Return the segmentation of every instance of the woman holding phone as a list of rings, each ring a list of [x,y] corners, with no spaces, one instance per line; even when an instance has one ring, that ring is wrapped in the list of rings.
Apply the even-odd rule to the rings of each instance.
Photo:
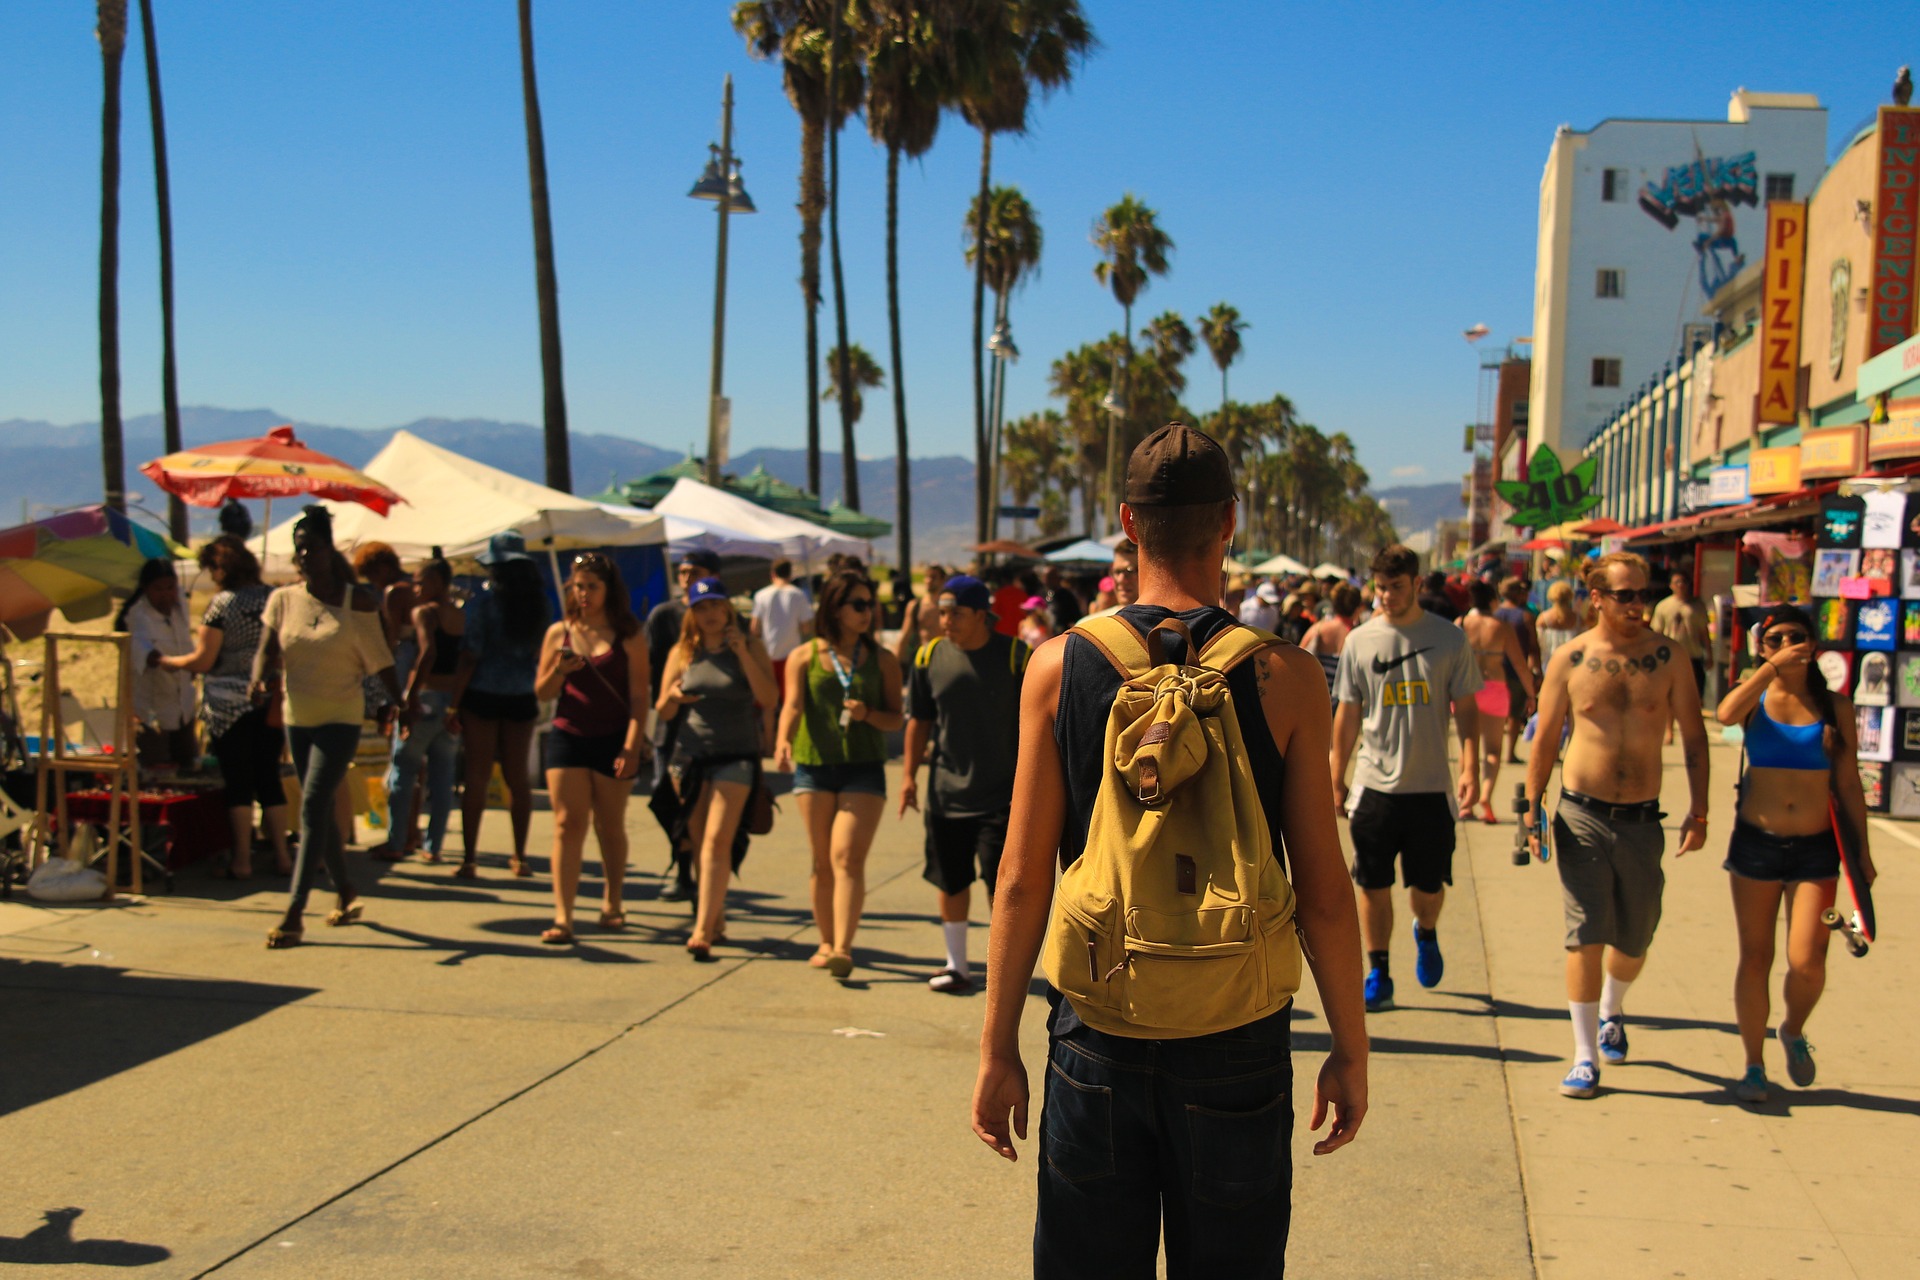
[[[539,699],[557,699],[557,708],[545,750],[546,778],[555,816],[553,864],[555,922],[539,936],[544,944],[566,947],[574,942],[572,919],[586,837],[590,827],[599,841],[605,885],[600,927],[611,930],[624,929],[623,884],[628,850],[624,814],[640,763],[651,756],[646,734],[650,696],[647,651],[641,626],[632,613],[618,567],[600,552],[578,555],[563,591],[564,618],[549,628],[542,645],[535,690]]]
[[[691,585],[681,636],[667,656],[656,710],[665,719],[686,711],[667,770],[682,804],[688,807],[688,839],[694,852],[698,889],[696,917],[685,949],[698,961],[710,961],[712,946],[725,941],[725,904],[734,840],[759,769],[764,737],[762,710],[779,702],[770,659],[759,640],[742,631],[721,579],[706,576]]]
[[[811,883],[813,910],[822,941],[810,964],[843,979],[854,969],[851,945],[864,903],[866,859],[885,803],[886,734],[904,724],[901,669],[898,659],[872,641],[875,588],[862,572],[847,570],[833,575],[822,588],[815,611],[818,636],[793,654],[787,665],[787,687],[779,724],[774,769],[796,774],[793,789],[809,834],[813,860]]]

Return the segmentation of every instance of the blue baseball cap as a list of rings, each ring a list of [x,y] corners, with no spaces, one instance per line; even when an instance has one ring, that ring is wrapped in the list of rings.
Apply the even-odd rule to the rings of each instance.
[[[697,580],[691,587],[688,593],[689,604],[697,604],[706,600],[716,600],[727,601],[729,597],[723,582],[717,577],[708,576]]]
[[[485,551],[475,558],[483,565],[488,566],[515,561],[523,561],[533,559],[526,551],[524,536],[516,530],[506,530],[492,536]]]
[[[985,611],[991,608],[991,594],[986,584],[979,579],[969,575],[956,575],[947,579],[939,594],[943,597],[953,596],[956,606]]]

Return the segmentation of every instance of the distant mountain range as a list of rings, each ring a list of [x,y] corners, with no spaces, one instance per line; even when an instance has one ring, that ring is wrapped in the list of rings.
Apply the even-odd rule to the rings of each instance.
[[[1462,518],[1467,512],[1460,502],[1461,481],[1455,480],[1447,483],[1403,486],[1375,490],[1375,496],[1386,510],[1403,538],[1422,531],[1431,531],[1438,520]]]

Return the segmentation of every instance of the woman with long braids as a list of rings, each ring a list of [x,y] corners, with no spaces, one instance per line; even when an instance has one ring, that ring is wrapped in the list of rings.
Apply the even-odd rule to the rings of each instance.
[[[1860,841],[1866,880],[1876,875],[1868,847],[1865,800],[1857,762],[1857,730],[1852,702],[1830,691],[1813,657],[1813,626],[1805,613],[1789,604],[1768,609],[1759,626],[1760,664],[1721,701],[1715,716],[1724,725],[1743,725],[1746,770],[1739,782],[1739,802],[1724,868],[1729,871],[1739,944],[1735,994],[1736,1016],[1746,1060],[1744,1076],[1731,1087],[1739,1101],[1766,1102],[1770,1089],[1762,1058],[1770,1012],[1769,989],[1777,925],[1784,901],[1788,960],[1784,991],[1785,1014],[1777,1029],[1791,1082],[1803,1088],[1813,1084],[1817,1071],[1804,1027],[1823,990],[1829,934],[1820,917],[1835,901],[1840,856],[1829,810],[1829,796]]]
[[[657,712],[670,718],[687,709],[668,768],[680,802],[688,807],[687,828],[697,870],[698,892],[696,918],[685,948],[698,961],[711,960],[711,947],[725,940],[725,904],[734,841],[759,769],[764,733],[762,710],[780,701],[769,656],[758,638],[742,631],[721,579],[709,577],[694,582],[680,640],[668,651]]]
[[[554,923],[539,936],[547,945],[566,946],[574,942],[572,918],[586,836],[591,827],[599,842],[605,887],[599,926],[611,930],[624,929],[623,884],[628,847],[624,815],[640,763],[652,752],[646,734],[650,695],[646,640],[639,622],[633,615],[618,567],[606,555],[591,551],[577,557],[563,593],[565,617],[547,630],[535,683],[538,698],[559,700],[546,745],[546,776],[555,816],[553,865]]]
[[[375,676],[408,719],[381,623],[378,600],[371,590],[354,585],[351,569],[334,545],[330,512],[322,505],[309,505],[295,523],[292,535],[295,565],[304,581],[272,592],[262,616],[262,637],[252,665],[250,693],[256,705],[268,697],[268,675],[277,664],[284,673],[286,732],[301,783],[301,830],[291,895],[283,923],[268,934],[268,948],[293,947],[304,940],[303,915],[316,870],[315,858],[325,859],[338,900],[325,920],[334,927],[358,920],[362,906],[348,878],[344,858],[345,836],[337,818],[336,799],[358,747],[365,704],[364,677]]]
[[[845,570],[829,578],[815,606],[818,637],[794,652],[787,666],[787,688],[778,730],[774,769],[795,772],[794,791],[812,848],[811,902],[822,942],[809,963],[844,980],[853,970],[852,943],[864,904],[866,859],[885,803],[886,734],[905,723],[899,660],[873,641],[875,594],[873,585],[862,572]]]
[[[479,558],[490,574],[487,587],[468,602],[459,673],[449,724],[464,736],[463,849],[466,865],[475,861],[492,768],[499,763],[507,790],[513,852],[508,867],[515,877],[532,876],[526,857],[532,806],[530,752],[539,712],[534,679],[551,613],[538,572],[519,532],[509,531],[495,535]]]

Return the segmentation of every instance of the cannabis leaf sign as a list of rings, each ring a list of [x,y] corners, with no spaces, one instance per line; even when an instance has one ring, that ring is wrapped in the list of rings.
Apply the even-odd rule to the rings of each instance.
[[[1535,530],[1559,524],[1585,514],[1599,504],[1600,497],[1592,488],[1598,464],[1597,458],[1586,458],[1569,471],[1564,471],[1557,456],[1551,447],[1543,443],[1529,461],[1527,479],[1523,481],[1496,481],[1494,486],[1500,498],[1513,508],[1510,524]]]

